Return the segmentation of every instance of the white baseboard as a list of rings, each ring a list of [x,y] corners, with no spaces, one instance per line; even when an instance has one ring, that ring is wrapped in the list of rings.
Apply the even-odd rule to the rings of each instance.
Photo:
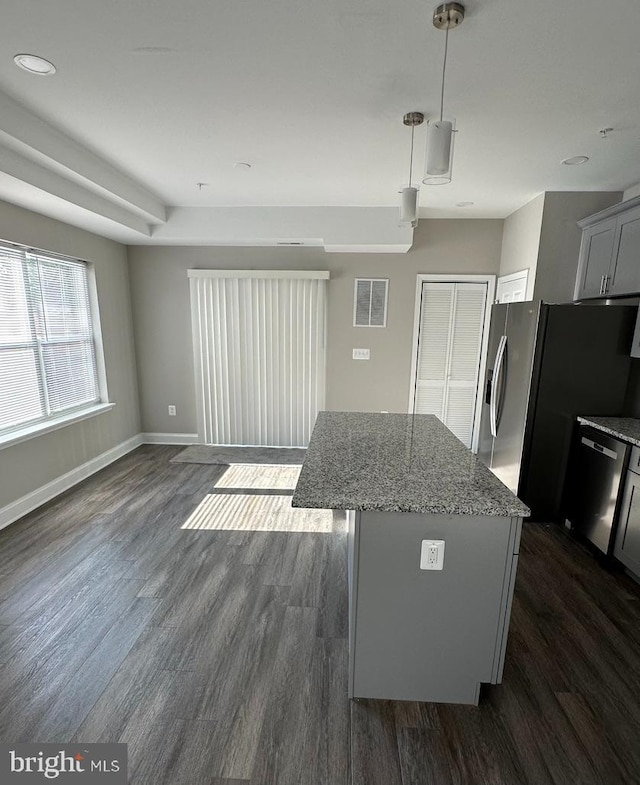
[[[198,434],[170,433],[141,433],[142,443],[147,444],[176,445],[190,445],[198,443]]]
[[[144,443],[141,434],[136,435],[116,446],[11,503],[0,509],[0,529],[5,527],[105,467],[122,457]]]

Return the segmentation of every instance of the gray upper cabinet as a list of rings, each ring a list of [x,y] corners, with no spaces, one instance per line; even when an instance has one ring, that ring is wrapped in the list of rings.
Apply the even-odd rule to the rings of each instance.
[[[584,219],[578,223],[583,230],[578,270],[574,295],[575,300],[627,295],[640,293],[640,197],[618,204],[593,216]]]
[[[583,230],[580,253],[580,261],[575,299],[596,298],[604,295],[605,277],[609,275],[612,261],[617,219],[611,218],[593,226],[588,227]]]
[[[640,205],[618,216],[614,246],[615,252],[612,262],[612,275],[607,294],[616,295],[640,292]]]

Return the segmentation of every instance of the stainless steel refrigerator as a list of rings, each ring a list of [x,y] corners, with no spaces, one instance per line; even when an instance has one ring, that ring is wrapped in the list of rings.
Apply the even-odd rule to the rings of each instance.
[[[630,365],[629,353],[638,306],[600,306],[565,304],[553,305],[535,301],[493,305],[492,309],[478,455],[503,482],[531,508],[533,520],[558,521],[562,519],[563,490],[576,415],[618,415],[622,414]]]

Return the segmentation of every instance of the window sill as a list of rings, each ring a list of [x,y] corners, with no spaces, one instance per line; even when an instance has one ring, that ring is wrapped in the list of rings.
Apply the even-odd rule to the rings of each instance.
[[[27,426],[18,430],[13,431],[0,437],[0,450],[59,429],[67,426],[93,417],[111,410],[115,407],[116,403],[101,403],[81,411],[59,417],[54,420],[50,420]]]

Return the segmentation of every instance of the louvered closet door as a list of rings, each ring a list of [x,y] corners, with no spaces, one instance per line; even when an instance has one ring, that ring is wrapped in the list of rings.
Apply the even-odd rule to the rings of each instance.
[[[418,348],[416,369],[414,412],[437,415],[466,446],[470,447],[473,433],[487,291],[486,283],[440,283],[422,282]]]

